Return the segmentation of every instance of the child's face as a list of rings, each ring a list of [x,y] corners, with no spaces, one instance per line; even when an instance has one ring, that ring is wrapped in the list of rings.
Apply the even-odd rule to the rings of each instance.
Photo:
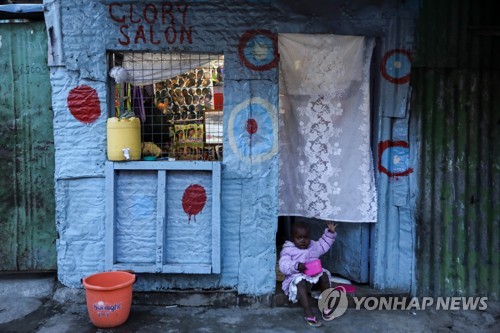
[[[296,247],[300,249],[307,249],[310,243],[309,232],[307,229],[302,228],[298,228],[293,231],[292,240]]]

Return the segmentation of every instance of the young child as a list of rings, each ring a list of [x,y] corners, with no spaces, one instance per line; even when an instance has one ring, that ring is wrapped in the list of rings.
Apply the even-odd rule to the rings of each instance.
[[[282,284],[282,289],[292,302],[297,302],[297,297],[300,302],[304,310],[304,318],[310,326],[320,327],[321,324],[314,315],[310,305],[308,295],[311,285],[319,283],[322,292],[330,287],[330,272],[325,269],[321,272],[313,276],[309,276],[303,273],[306,271],[305,263],[315,260],[328,251],[336,239],[337,233],[335,232],[336,226],[333,222],[328,222],[323,235],[318,241],[311,241],[309,236],[310,232],[309,226],[303,222],[296,222],[292,227],[292,241],[286,241],[280,254],[279,265],[280,271],[285,275],[285,279]],[[335,312],[331,309],[325,311],[322,315],[326,320]]]

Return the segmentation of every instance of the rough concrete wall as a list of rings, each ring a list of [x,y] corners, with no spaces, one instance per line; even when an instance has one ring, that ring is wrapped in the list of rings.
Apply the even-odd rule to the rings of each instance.
[[[177,275],[145,274],[136,285],[139,290],[156,290],[172,288],[236,288],[240,293],[256,295],[273,293],[275,288],[275,237],[277,225],[277,138],[276,134],[278,94],[276,61],[268,60],[262,67],[251,68],[239,52],[245,47],[245,40],[257,34],[296,33],[332,33],[383,37],[387,33],[388,23],[397,13],[399,1],[314,1],[305,3],[280,1],[192,1],[180,4],[176,2],[123,2],[71,0],[45,0],[51,48],[55,146],[56,152],[56,190],[59,280],[69,286],[80,287],[80,277],[104,270],[104,176],[107,106],[107,83],[106,50],[209,52],[225,52],[225,66],[224,159],[222,173],[221,247],[222,271],[221,275]],[[260,104],[266,111],[268,144],[258,158],[248,158],[248,142],[238,139],[237,112],[249,115],[251,105]],[[75,96],[75,89],[93,93],[98,99],[90,101],[87,116],[78,118],[71,111],[70,96]],[[408,279],[395,277],[395,282],[378,284],[390,287]],[[396,210],[381,218],[399,220]],[[391,138],[390,128],[376,129],[387,132],[377,138]],[[375,256],[387,258],[387,253],[382,251]],[[390,188],[384,187],[382,195],[392,192]],[[385,276],[377,273],[373,281]],[[274,51],[271,44],[268,55]]]

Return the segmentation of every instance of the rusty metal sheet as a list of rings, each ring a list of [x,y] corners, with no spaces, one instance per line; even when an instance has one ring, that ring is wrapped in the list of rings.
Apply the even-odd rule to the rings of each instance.
[[[500,74],[498,58],[500,43],[497,15],[500,3],[494,0],[481,1],[463,0],[458,5],[455,1],[448,0],[440,2],[424,1],[419,19],[417,38],[419,42],[411,80],[413,88],[412,109],[415,140],[419,145],[419,195],[417,207],[417,282],[419,295],[461,295],[466,296],[483,295],[497,298],[500,290],[500,150]]]
[[[413,74],[416,86],[415,111],[421,136],[419,178],[420,196],[418,202],[417,217],[419,246],[418,253],[418,286],[421,294],[448,295],[498,295],[499,290],[500,244],[499,226],[500,218],[500,159],[498,126],[499,120],[500,72],[469,70],[441,71],[422,69]]]
[[[51,91],[47,61],[47,36],[44,21],[27,23],[0,23],[0,67],[2,71],[0,78],[0,131],[2,139],[0,154],[2,161],[0,165],[0,230],[0,271],[52,270],[56,268],[55,242],[56,238],[54,204],[54,179],[53,114],[51,107]]]

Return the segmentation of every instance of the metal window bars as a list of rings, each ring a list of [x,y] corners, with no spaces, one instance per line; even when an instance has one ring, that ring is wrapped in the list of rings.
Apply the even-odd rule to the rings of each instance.
[[[224,58],[223,54],[193,53],[155,53],[133,52],[112,52],[109,57],[110,69],[116,69],[110,93],[114,98],[114,104],[111,108],[113,114],[109,115],[119,117],[133,115],[141,119],[141,136],[143,147],[153,148],[160,153],[158,157],[179,160],[222,160],[223,129],[222,124],[223,104]]]

